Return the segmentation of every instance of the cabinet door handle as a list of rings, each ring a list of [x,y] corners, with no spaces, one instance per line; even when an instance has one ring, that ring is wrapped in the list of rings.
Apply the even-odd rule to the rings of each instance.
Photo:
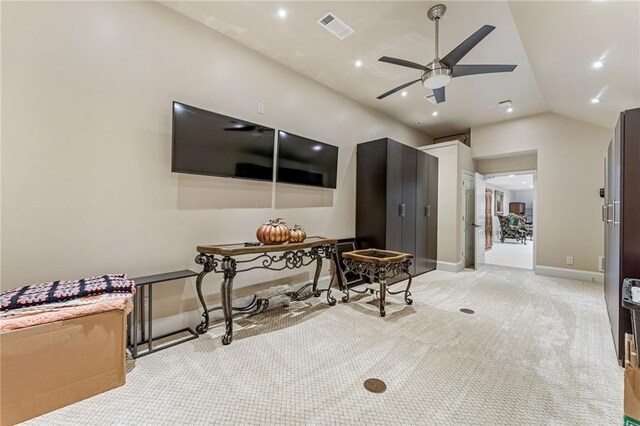
[[[607,222],[607,210],[608,210],[606,205],[602,205],[601,208],[601,212],[602,220],[603,222]]]
[[[405,210],[406,208],[405,203],[401,203],[399,206],[398,213],[400,217],[405,217],[406,212]]]
[[[620,223],[620,221],[619,220],[615,220],[620,216],[620,206],[618,206],[622,203],[619,201],[614,200],[613,205],[613,220],[612,220],[614,225],[619,225]],[[616,205],[618,205],[617,209],[616,206]],[[616,214],[617,212],[617,216]]]
[[[430,205],[427,205],[425,208],[425,215],[426,217],[430,217]]]

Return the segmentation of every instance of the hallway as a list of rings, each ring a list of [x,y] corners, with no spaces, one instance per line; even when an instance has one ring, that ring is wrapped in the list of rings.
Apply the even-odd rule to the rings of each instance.
[[[526,245],[510,240],[505,240],[505,242],[494,241],[492,249],[485,252],[485,263],[487,264],[512,267],[526,269],[533,269],[533,241],[528,240]]]

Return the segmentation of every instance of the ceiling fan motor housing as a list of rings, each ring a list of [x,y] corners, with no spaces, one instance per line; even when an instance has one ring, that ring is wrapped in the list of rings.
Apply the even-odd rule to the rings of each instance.
[[[451,69],[445,65],[438,61],[434,61],[427,65],[428,69],[423,72],[422,77],[422,83],[425,88],[434,89],[440,88],[445,86],[451,79]]]

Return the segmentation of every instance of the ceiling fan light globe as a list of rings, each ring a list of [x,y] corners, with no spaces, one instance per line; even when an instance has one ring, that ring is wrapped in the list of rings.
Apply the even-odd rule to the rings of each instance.
[[[451,76],[446,74],[441,74],[435,75],[430,76],[423,80],[423,87],[430,89],[435,89],[443,87],[447,85],[451,81]]]

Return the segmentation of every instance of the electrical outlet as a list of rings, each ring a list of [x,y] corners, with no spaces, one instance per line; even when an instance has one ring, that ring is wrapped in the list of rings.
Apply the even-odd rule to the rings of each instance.
[[[567,256],[566,259],[566,264],[569,265],[574,265],[574,257],[570,256]]]
[[[259,102],[257,106],[258,112],[258,113],[263,114],[264,114],[264,103],[260,102]]]

